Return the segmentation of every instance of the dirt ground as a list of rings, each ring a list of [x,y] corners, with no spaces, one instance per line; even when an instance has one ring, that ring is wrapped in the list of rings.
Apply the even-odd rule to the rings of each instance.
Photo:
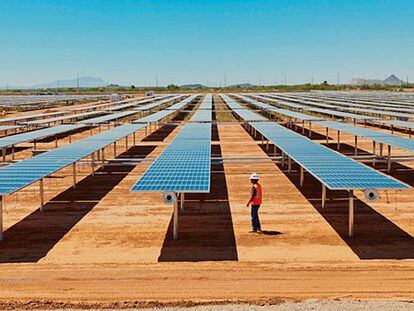
[[[239,162],[229,160],[212,166],[211,194],[186,196],[185,210],[180,212],[180,240],[172,240],[172,207],[161,203],[159,194],[133,193],[128,190],[149,166],[149,162],[134,166],[102,167],[92,176],[87,161],[78,166],[79,184],[73,190],[71,169],[61,171],[45,181],[46,205],[44,213],[39,212],[39,184],[34,185],[5,198],[4,239],[0,246],[0,308],[119,308],[192,306],[196,304],[218,304],[247,303],[253,305],[272,304],[279,305],[284,301],[294,302],[309,299],[332,300],[394,300],[395,306],[414,299],[414,228],[413,191],[381,193],[380,199],[373,203],[365,201],[362,193],[356,193],[355,238],[347,237],[348,215],[347,194],[328,191],[327,208],[321,209],[321,185],[306,173],[304,186],[300,188],[297,167],[290,173],[269,159],[259,140],[254,140],[239,124],[219,124],[213,131],[212,154],[225,157],[258,156],[254,160]],[[145,138],[142,130],[138,144],[125,151],[125,140],[119,142],[119,157],[157,157],[181,127],[165,126]],[[248,177],[254,170],[261,176],[265,200],[260,212],[264,235],[251,234],[249,210],[245,206],[250,188]],[[394,163],[391,175],[412,185],[412,162]],[[353,153],[353,136],[341,135],[341,153]],[[324,128],[314,128],[313,139],[324,143]],[[362,140],[358,145],[361,153],[372,150],[370,142]],[[29,144],[16,153],[17,159],[30,156]],[[73,142],[91,134],[89,130],[74,134]],[[53,141],[42,143],[45,149],[54,147]],[[59,144],[69,143],[66,136]],[[376,169],[384,169],[384,165],[377,164]],[[111,157],[111,147],[106,157]],[[331,147],[337,146],[332,139]]]

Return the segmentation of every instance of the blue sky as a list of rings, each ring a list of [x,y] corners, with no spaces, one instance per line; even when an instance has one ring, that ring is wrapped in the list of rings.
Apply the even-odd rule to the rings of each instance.
[[[172,83],[201,83],[220,86],[226,72],[227,84],[245,82],[269,84],[280,83],[282,75],[286,75],[288,83],[308,82],[313,78],[316,83],[326,79],[335,83],[339,72],[341,81],[346,81],[353,77],[382,78],[391,73],[414,81],[414,1],[367,1],[302,1],[296,0],[195,1],[138,1],[116,0],[64,1],[55,0],[22,1],[1,1],[0,18],[0,85],[27,85],[74,77],[76,73],[100,77],[108,81],[123,84],[154,85],[157,73],[160,85]]]

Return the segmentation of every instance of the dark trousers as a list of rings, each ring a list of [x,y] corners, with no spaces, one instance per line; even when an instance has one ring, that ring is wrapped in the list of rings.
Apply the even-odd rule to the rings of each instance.
[[[261,228],[260,219],[259,221],[258,211],[260,207],[260,205],[252,205],[251,208],[251,213],[252,229],[255,230],[260,230]]]

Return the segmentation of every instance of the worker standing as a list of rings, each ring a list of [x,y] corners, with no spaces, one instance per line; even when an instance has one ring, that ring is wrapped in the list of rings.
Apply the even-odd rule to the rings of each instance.
[[[260,206],[262,203],[262,188],[259,182],[259,177],[257,173],[253,173],[250,177],[250,180],[252,184],[251,196],[247,204],[247,207],[251,206],[251,215],[252,229],[251,233],[262,233],[261,228],[261,226],[258,213]]]

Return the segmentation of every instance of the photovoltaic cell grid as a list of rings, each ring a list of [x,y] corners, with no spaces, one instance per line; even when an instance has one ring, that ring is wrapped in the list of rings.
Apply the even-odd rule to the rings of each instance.
[[[362,189],[372,188],[377,189],[406,189],[410,187],[355,161],[344,156],[332,150],[309,139],[291,131],[274,122],[266,123],[250,123],[254,128],[272,142],[279,148],[328,188],[332,190],[339,190]],[[292,132],[284,134],[282,132]]]
[[[289,107],[301,109],[303,110],[317,113],[327,115],[343,118],[355,119],[362,120],[374,120],[378,118],[362,115],[344,112],[330,109],[327,109],[311,107],[298,104],[294,104],[278,100],[280,101],[274,102],[277,104],[284,105]],[[274,95],[271,97],[278,97],[278,95]],[[300,102],[303,103],[302,99]]]
[[[223,100],[229,107],[237,115],[242,119],[249,122],[252,121],[266,121],[267,119],[245,108],[235,101],[229,97],[221,94],[220,96],[221,96]]]
[[[212,96],[211,94],[207,94],[203,101],[196,112],[192,116],[189,121],[192,122],[212,122],[212,115],[211,111],[212,107]]]
[[[144,127],[144,124],[126,124],[86,138],[77,142],[63,146],[28,159],[15,163],[9,165],[0,169],[0,195],[11,194],[61,169],[93,153],[118,140]]]
[[[167,191],[180,192],[189,192],[193,193],[198,192],[208,193],[210,189],[211,151],[211,123],[195,123],[186,125],[131,189],[132,191],[151,192]]]
[[[342,131],[353,135],[369,139],[377,142],[407,150],[407,151],[414,152],[414,140],[382,132],[350,125],[339,122],[333,121],[325,121],[321,122],[317,122],[317,124],[336,130]]]
[[[70,131],[76,130],[84,126],[79,125],[63,124],[65,125],[60,125],[52,127],[34,131],[22,133],[17,134],[0,138],[0,148],[8,147],[9,146],[16,145],[20,143],[36,140]]]
[[[144,123],[157,122],[178,110],[183,108],[196,98],[196,96],[190,96],[190,97],[179,102],[173,105],[167,109],[159,111],[155,113],[145,117],[140,118],[134,121],[133,123]]]
[[[80,121],[77,123],[86,124],[95,124],[104,123],[115,120],[132,115],[137,114],[137,111],[133,110],[134,111],[126,111],[112,114],[100,117],[93,118]]]
[[[263,109],[283,115],[292,118],[304,121],[312,121],[321,120],[321,118],[315,116],[304,114],[289,110],[278,108],[275,107],[255,100],[244,97],[245,98],[249,100],[247,101],[253,105],[254,105]],[[265,100],[267,99],[261,96],[259,96],[253,95],[251,96]]]
[[[35,114],[22,116],[0,119],[0,123],[16,122],[24,120],[33,119],[43,117],[47,117],[52,116],[61,115],[65,112],[51,112],[53,113]]]
[[[163,105],[180,98],[184,96],[181,95],[178,95],[176,96],[152,103],[142,106],[137,107],[133,110],[143,111],[155,108]]]
[[[55,122],[63,121],[73,119],[77,119],[95,115],[101,114],[105,113],[102,111],[92,111],[94,112],[90,112],[75,114],[62,116],[53,118],[37,120],[25,122],[19,124],[32,125],[40,125]]]

